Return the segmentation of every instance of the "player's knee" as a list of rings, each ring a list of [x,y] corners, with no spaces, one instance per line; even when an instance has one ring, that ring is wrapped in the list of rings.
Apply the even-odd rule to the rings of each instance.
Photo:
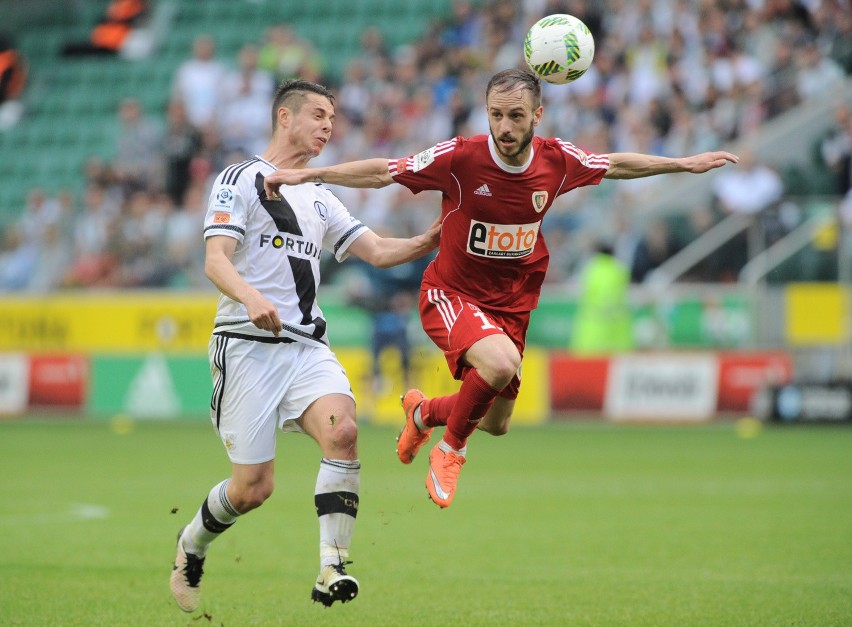
[[[344,452],[351,451],[354,453],[357,447],[357,424],[353,416],[342,416],[333,420],[332,428],[330,431],[330,446],[335,450]]]
[[[519,358],[517,361],[509,357],[505,357],[502,359],[497,359],[480,372],[480,376],[496,388],[501,389],[510,383],[513,378],[517,373],[520,363]]]

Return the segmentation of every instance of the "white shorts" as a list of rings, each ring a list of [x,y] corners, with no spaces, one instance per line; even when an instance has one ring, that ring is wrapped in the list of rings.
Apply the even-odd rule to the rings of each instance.
[[[208,350],[213,386],[211,402],[211,419],[219,434],[232,462],[242,464],[261,463],[275,459],[276,427],[284,431],[303,432],[295,422],[317,398],[331,394],[342,394],[354,398],[346,373],[334,354],[328,347],[309,345],[301,342],[285,343],[267,343],[246,339],[213,335],[209,343]]]

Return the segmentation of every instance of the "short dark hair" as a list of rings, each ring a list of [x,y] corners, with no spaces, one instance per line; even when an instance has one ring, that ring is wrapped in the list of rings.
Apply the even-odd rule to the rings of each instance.
[[[308,81],[299,79],[290,79],[282,82],[277,88],[273,98],[272,111],[272,128],[275,129],[277,124],[277,110],[283,106],[295,112],[300,109],[306,98],[307,93],[314,93],[326,97],[334,105],[334,97],[331,91],[325,86]]]
[[[493,90],[504,92],[513,90],[519,88],[530,91],[533,97],[533,108],[536,109],[541,105],[541,83],[539,77],[530,71],[514,68],[501,71],[494,75],[490,80],[486,88],[486,101]]]

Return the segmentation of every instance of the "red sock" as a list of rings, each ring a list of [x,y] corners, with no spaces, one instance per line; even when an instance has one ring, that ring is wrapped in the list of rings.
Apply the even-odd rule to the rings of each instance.
[[[467,374],[461,386],[451,412],[447,420],[447,428],[443,437],[444,441],[456,450],[462,449],[465,445],[468,438],[476,428],[477,424],[486,413],[500,392],[487,383],[474,368]]]
[[[421,419],[427,427],[445,426],[452,409],[458,398],[459,394],[455,393],[450,395],[432,398],[425,400],[421,406]]]

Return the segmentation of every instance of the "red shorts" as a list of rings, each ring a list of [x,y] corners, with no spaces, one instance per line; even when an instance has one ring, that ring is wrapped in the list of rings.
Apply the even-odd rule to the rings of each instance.
[[[443,351],[453,377],[458,380],[464,379],[471,366],[464,361],[464,354],[474,343],[487,336],[501,334],[508,336],[512,340],[522,357],[525,346],[525,339],[531,312],[495,312],[482,309],[476,304],[466,300],[464,296],[447,290],[432,288],[423,288],[420,293],[420,315],[423,328],[435,345]],[[520,385],[520,368],[518,373],[500,395],[511,400],[517,397]]]

